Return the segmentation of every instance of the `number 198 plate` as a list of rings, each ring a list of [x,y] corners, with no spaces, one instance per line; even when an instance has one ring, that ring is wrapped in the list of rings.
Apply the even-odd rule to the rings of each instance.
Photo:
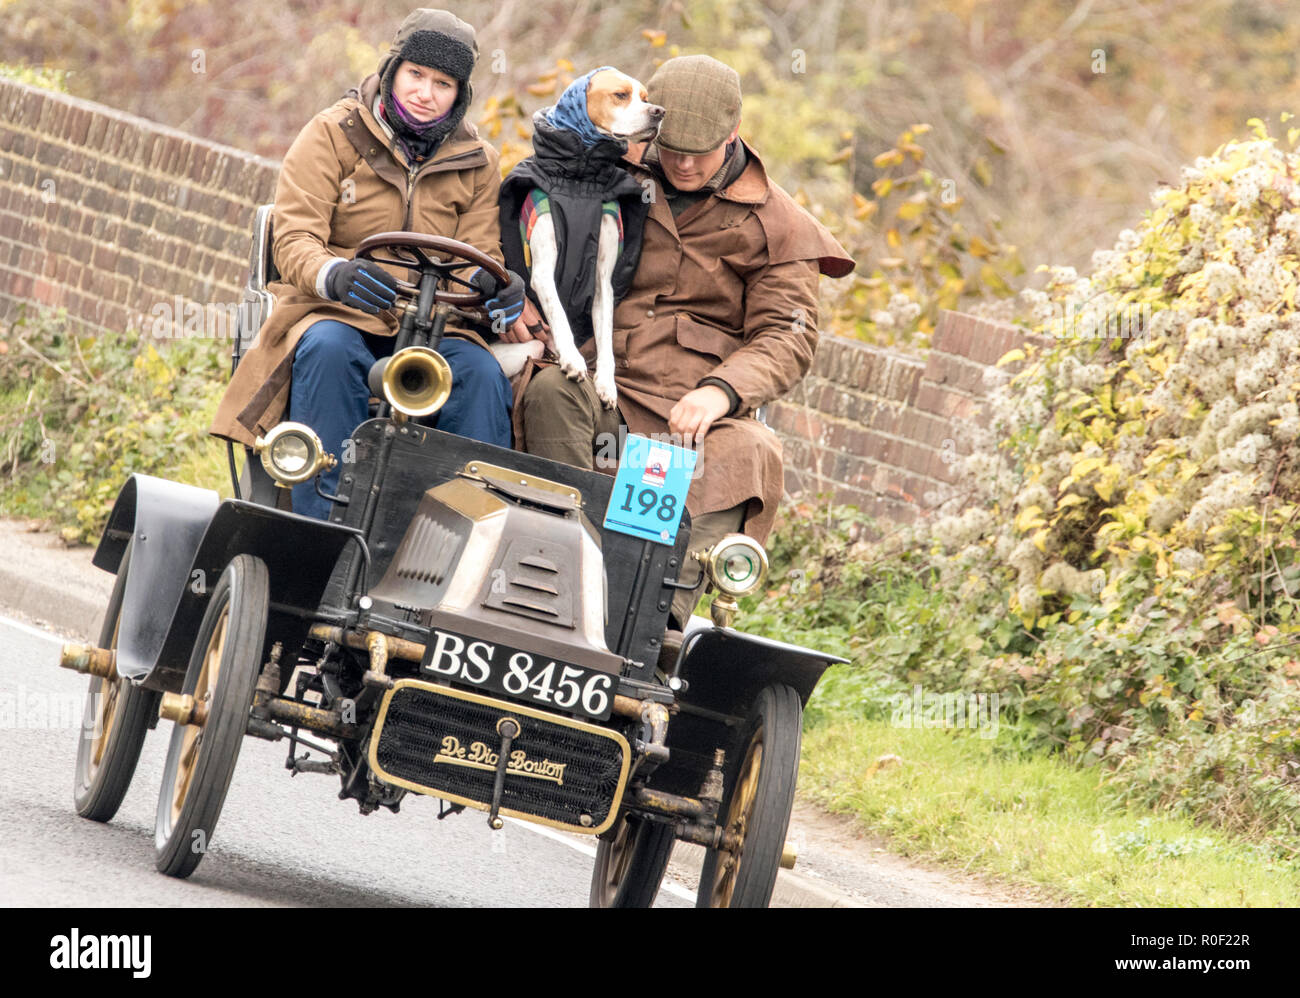
[[[604,523],[605,528],[661,544],[672,545],[675,541],[698,456],[697,451],[635,435],[627,435]]]
[[[427,676],[459,681],[498,692],[548,708],[581,713],[602,721],[610,715],[616,678],[612,674],[551,659],[545,656],[434,628],[429,636],[420,670]]]

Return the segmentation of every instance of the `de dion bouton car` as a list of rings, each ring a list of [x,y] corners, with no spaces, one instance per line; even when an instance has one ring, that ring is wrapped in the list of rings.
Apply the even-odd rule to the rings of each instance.
[[[357,255],[405,270],[395,353],[370,372],[378,407],[348,441],[336,495],[324,494],[317,474],[335,462],[308,425],[283,422],[255,444],[232,500],[183,484],[135,474],[120,491],[93,563],[117,576],[98,646],[65,645],[61,665],[91,675],[76,769],[77,813],[101,822],[115,815],[132,777],[143,740],[161,716],[172,726],[156,817],[156,866],[180,878],[196,869],[214,832],[244,737],[285,742],[289,772],[332,775],[363,813],[397,809],[409,792],[439,798],[442,813],[481,810],[496,830],[507,816],[597,838],[592,906],[649,906],[677,838],[705,846],[700,906],[767,906],[780,865],[794,863],[786,839],[798,765],[803,705],[834,656],[742,633],[731,626],[739,599],[762,585],[767,565],[761,545],[737,533],[704,552],[689,550],[689,515],[657,494],[659,480],[624,491],[615,478],[440,432],[419,423],[447,400],[451,374],[437,350],[447,318],[485,300],[459,273],[478,266],[505,282],[505,272],[486,254],[451,239],[387,232],[364,241]],[[240,344],[257,330],[268,305],[270,211],[258,209]],[[708,620],[694,616],[683,633],[667,630],[671,596],[702,573],[719,589]],[[328,522],[289,512],[288,486],[313,480],[333,506]],[[654,518],[656,534],[619,524],[619,508]]]

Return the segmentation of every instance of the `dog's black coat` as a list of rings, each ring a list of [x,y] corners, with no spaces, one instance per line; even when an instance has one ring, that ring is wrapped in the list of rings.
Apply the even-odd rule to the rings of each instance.
[[[534,118],[534,155],[518,163],[502,183],[499,205],[502,246],[507,267],[519,274],[531,285],[520,229],[520,216],[524,201],[535,187],[548,194],[558,247],[555,283],[578,346],[593,336],[591,309],[594,297],[599,233],[603,201],[618,201],[622,213],[623,248],[611,278],[615,302],[629,290],[639,257],[645,220],[650,209],[641,185],[620,165],[627,146],[612,138],[587,147],[575,132],[554,127],[540,114]]]

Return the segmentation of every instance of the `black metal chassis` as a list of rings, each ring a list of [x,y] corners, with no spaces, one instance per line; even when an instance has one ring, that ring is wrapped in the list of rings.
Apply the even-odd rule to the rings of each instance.
[[[477,459],[579,488],[589,520],[601,525],[613,482],[611,477],[455,436],[412,423],[377,417],[361,425],[353,435],[353,460],[343,466],[337,503],[329,523],[244,500],[219,501],[215,493],[139,474],[122,488],[94,558],[96,566],[115,573],[129,542],[134,545],[117,651],[119,674],[150,689],[179,693],[209,593],[227,564],[240,553],[255,554],[267,564],[272,598],[262,662],[278,643],[282,661],[294,663],[313,625],[379,633],[424,645],[429,633],[406,609],[377,600],[367,609],[360,598],[383,577],[422,495]],[[679,807],[647,793],[694,798],[714,765],[716,748],[731,750],[755,697],[772,681],[793,685],[805,702],[834,656],[710,626],[688,634],[673,665],[659,669],[673,581],[695,582],[699,565],[687,556],[690,522],[685,522],[672,548],[601,529],[608,593],[607,646],[625,660],[617,694],[663,705],[668,710],[667,759],[633,782],[624,806],[649,813],[682,815]],[[610,717],[630,733],[638,726],[625,718]]]

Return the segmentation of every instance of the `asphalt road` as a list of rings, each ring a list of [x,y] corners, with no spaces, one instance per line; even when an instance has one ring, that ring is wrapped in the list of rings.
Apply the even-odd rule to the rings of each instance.
[[[439,822],[437,801],[409,794],[397,816],[385,811],[361,817],[354,802],[337,800],[337,777],[320,775],[289,776],[284,769],[285,745],[246,738],[224,809],[203,862],[187,881],[165,877],[153,870],[154,811],[171,724],[163,721],[147,738],[134,781],[118,815],[107,825],[78,818],[72,807],[72,776],[87,678],[56,667],[60,638],[23,624],[0,617],[0,874],[0,904],[30,906],[281,906],[586,907],[595,843],[512,821],[500,833],[488,830],[484,813],[468,811]],[[670,880],[661,891],[655,907],[688,907],[694,892]]]

